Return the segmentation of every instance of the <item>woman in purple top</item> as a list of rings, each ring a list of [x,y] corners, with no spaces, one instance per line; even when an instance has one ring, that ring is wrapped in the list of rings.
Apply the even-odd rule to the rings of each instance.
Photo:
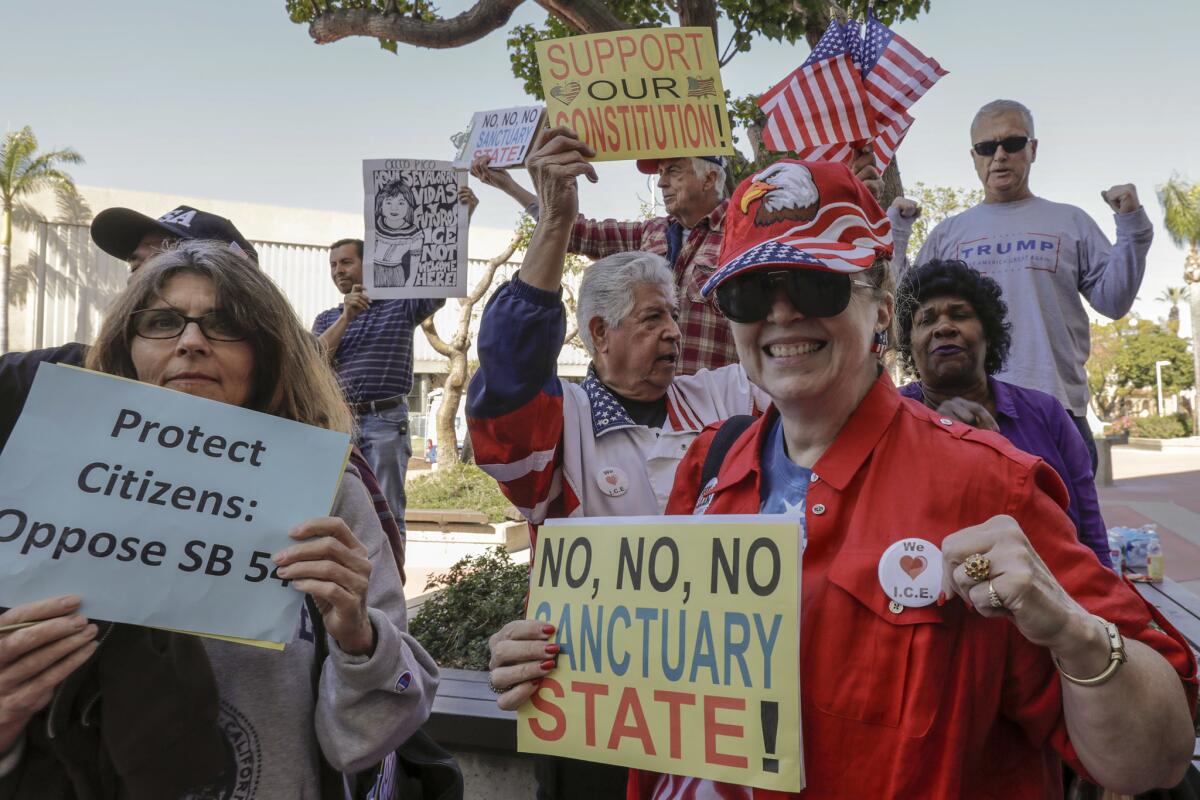
[[[1044,460],[1056,470],[1067,486],[1070,502],[1067,512],[1075,523],[1079,538],[1106,565],[1111,566],[1106,528],[1100,513],[1088,449],[1075,425],[1059,401],[1047,393],[1010,384],[992,377],[1004,364],[1011,342],[1006,306],[998,284],[961,261],[935,260],[908,271],[898,287],[896,312],[901,360],[920,379],[901,388],[900,393],[971,425],[998,432],[1019,448]]]

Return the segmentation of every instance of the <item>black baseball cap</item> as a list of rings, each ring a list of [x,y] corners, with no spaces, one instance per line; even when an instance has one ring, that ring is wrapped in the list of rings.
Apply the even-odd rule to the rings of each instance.
[[[175,239],[209,239],[222,241],[257,262],[258,255],[255,249],[228,219],[184,205],[183,204],[155,219],[128,208],[117,207],[104,210],[95,217],[91,226],[91,238],[103,251],[121,260],[130,259],[145,233],[160,231]]]

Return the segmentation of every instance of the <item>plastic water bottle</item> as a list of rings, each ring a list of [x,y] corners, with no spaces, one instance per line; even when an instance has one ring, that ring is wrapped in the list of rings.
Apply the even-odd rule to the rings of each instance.
[[[1146,553],[1147,569],[1147,577],[1150,582],[1162,582],[1163,578],[1163,558],[1160,540],[1156,536],[1147,543]]]

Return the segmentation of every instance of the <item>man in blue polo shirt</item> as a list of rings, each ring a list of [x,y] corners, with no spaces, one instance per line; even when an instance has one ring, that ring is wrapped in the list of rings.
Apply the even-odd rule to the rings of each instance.
[[[413,382],[413,337],[416,327],[445,303],[444,299],[404,299],[371,301],[362,289],[363,240],[343,238],[330,246],[331,279],[345,297],[342,304],[318,314],[312,329],[330,355],[345,396],[357,418],[356,442],[373,469],[399,525],[404,529],[405,475],[411,452],[406,399]]]

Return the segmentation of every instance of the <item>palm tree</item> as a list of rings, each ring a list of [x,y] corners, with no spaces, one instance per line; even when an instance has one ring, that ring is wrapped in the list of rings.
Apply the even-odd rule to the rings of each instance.
[[[1179,330],[1179,303],[1183,302],[1187,297],[1188,293],[1186,286],[1178,287],[1166,287],[1157,299],[1158,301],[1168,303],[1170,306],[1167,322],[1167,327],[1172,333],[1177,335]]]
[[[38,140],[29,126],[7,134],[0,146],[0,204],[4,217],[3,239],[0,243],[0,353],[8,351],[9,312],[8,293],[11,267],[12,219],[15,201],[20,197],[32,194],[45,188],[52,188],[64,195],[72,195],[76,192],[72,177],[61,169],[62,164],[83,164],[83,159],[75,150],[67,148],[38,154]]]
[[[1169,181],[1158,188],[1158,197],[1164,213],[1164,225],[1173,243],[1178,247],[1187,247],[1189,251],[1184,263],[1184,279],[1188,285],[1190,314],[1192,328],[1193,362],[1196,385],[1200,392],[1200,185],[1187,183],[1174,174]],[[1193,410],[1197,424],[1193,429],[1200,431],[1200,402],[1195,402]]]

